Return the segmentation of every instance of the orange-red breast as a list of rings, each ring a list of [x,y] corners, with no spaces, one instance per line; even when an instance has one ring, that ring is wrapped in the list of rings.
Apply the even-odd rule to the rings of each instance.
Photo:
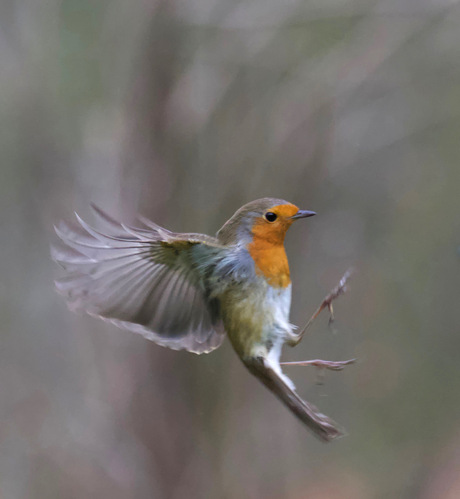
[[[95,211],[107,226],[107,232],[96,231],[77,216],[79,225],[72,226],[61,224],[55,229],[63,244],[53,247],[53,258],[66,269],[66,275],[56,283],[58,291],[66,296],[71,309],[83,311],[140,334],[160,345],[175,349],[184,349],[198,354],[212,351],[221,344],[226,333],[238,355],[251,373],[258,377],[296,416],[322,440],[328,441],[343,434],[338,426],[315,407],[299,397],[292,382],[281,370],[279,360],[283,344],[296,345],[299,338],[289,320],[291,297],[291,280],[284,244],[286,231],[295,220],[316,215],[311,211],[300,210],[294,205],[281,199],[263,198],[244,205],[224,224],[215,237],[192,233],[174,233],[142,218],[143,229],[120,224],[95,206]]]

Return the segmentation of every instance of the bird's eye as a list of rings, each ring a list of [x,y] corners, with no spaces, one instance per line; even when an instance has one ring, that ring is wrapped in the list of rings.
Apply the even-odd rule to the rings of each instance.
[[[267,212],[265,215],[265,219],[269,222],[273,222],[277,219],[277,215],[275,213],[271,212]]]

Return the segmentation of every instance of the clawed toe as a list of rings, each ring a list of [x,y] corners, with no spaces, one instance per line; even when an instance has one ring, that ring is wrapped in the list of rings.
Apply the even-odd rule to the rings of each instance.
[[[357,359],[351,359],[343,361],[328,361],[316,359],[314,360],[283,362],[279,363],[282,365],[302,366],[306,366],[310,365],[322,369],[327,369],[335,371],[339,371],[343,370],[345,366],[355,363]]]

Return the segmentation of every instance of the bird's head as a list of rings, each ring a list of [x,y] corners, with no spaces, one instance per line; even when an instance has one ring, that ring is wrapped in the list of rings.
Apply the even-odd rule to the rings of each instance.
[[[281,199],[271,198],[263,198],[251,202],[240,208],[224,225],[217,234],[220,241],[225,244],[235,244],[242,243],[246,245],[251,243],[255,240],[262,240],[270,244],[283,244],[286,232],[293,222],[299,219],[309,217],[315,215],[314,211],[301,210],[293,204]]]

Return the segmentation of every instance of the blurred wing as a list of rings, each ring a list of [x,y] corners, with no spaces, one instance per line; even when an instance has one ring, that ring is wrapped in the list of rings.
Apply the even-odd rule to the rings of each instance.
[[[58,291],[66,297],[72,310],[82,310],[91,315],[97,316],[118,326],[138,333],[160,345],[177,350],[184,349],[196,353],[210,352],[223,342],[224,329],[219,315],[218,302],[209,298],[200,261],[213,254],[220,246],[215,238],[198,234],[179,234],[171,232],[147,220],[142,221],[149,229],[139,229],[118,223],[98,208],[93,206],[96,212],[109,228],[110,234],[103,234],[93,229],[77,216],[79,224],[67,225],[61,223],[55,230],[62,242],[52,248],[52,256],[68,273],[55,283]]]

